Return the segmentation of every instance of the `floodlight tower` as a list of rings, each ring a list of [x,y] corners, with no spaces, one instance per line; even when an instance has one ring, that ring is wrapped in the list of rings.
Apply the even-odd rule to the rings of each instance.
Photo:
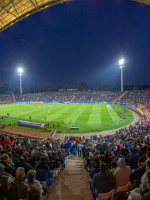
[[[124,58],[123,58],[119,60],[119,66],[121,70],[121,92],[123,92],[123,68],[125,67],[124,64]]]
[[[18,73],[20,77],[20,95],[22,95],[22,78],[21,78],[23,74],[23,68],[19,67],[18,69]]]

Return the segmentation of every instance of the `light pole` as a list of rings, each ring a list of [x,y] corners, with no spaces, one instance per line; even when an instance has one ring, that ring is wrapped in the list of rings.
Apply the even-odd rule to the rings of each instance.
[[[23,74],[23,68],[19,67],[18,69],[18,73],[20,77],[20,95],[22,95],[22,79],[21,78]]]
[[[121,70],[121,92],[123,92],[123,68],[125,67],[124,64],[124,59],[123,58],[119,60],[119,66]]]

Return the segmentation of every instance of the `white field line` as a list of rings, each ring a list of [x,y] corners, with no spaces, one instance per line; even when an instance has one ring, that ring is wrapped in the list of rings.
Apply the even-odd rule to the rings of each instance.
[[[114,122],[114,118],[113,118],[111,113],[109,109],[108,110],[108,106],[107,109],[109,113],[109,114],[111,117],[113,122]]]

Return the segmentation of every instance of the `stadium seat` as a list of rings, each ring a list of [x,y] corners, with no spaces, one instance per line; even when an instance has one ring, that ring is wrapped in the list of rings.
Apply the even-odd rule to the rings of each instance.
[[[132,185],[130,181],[129,183],[124,186],[116,188],[116,192],[119,192],[128,191],[130,186]]]
[[[115,189],[112,190],[106,193],[100,193],[98,196],[98,200],[108,200],[109,199],[111,195],[115,193]]]

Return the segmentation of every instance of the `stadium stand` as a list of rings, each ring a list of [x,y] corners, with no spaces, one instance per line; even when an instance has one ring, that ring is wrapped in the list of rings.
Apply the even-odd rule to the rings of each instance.
[[[108,135],[104,137],[95,135],[90,137],[91,138],[69,136],[61,140],[59,139],[55,140],[47,139],[43,141],[29,138],[24,138],[7,134],[3,132],[0,133],[0,194],[0,198],[6,197],[6,199],[17,199],[22,198],[28,200],[31,194],[37,196],[37,200],[46,198],[47,191],[50,191],[50,194],[56,192],[58,196],[61,195],[66,195],[67,191],[71,190],[73,195],[78,188],[70,185],[63,189],[68,179],[62,183],[58,176],[61,172],[65,178],[69,172],[71,177],[70,177],[69,181],[75,179],[72,179],[74,172],[73,170],[63,172],[69,157],[69,166],[74,167],[70,164],[78,157],[84,158],[85,166],[90,177],[90,184],[92,193],[94,199],[103,200],[101,199],[120,200],[135,199],[150,200],[150,125],[148,119],[142,119],[133,125],[130,125],[129,128],[121,129],[112,135]],[[106,101],[106,100],[110,102],[116,99],[123,103],[133,105],[137,107],[142,106],[143,111],[147,111],[149,115],[150,103],[149,99],[150,95],[150,90],[144,90],[142,91],[128,91],[123,95],[119,92],[99,92],[93,91],[81,92],[77,91],[65,92],[60,92],[33,94],[26,94],[21,97],[20,95],[15,95],[16,101],[28,101],[26,102],[35,101],[54,102],[63,99],[67,102],[72,100],[75,102],[79,102]],[[7,103],[13,103],[14,99],[11,95],[1,95],[1,101]],[[84,192],[78,195],[78,199],[84,199],[86,189]],[[59,184],[55,184],[55,180],[60,181],[62,185],[59,189],[59,194],[57,193]],[[83,160],[77,160],[77,164],[83,161]],[[76,167],[80,169],[81,163]],[[86,197],[87,200],[93,200],[90,198]],[[57,189],[55,190],[51,190],[52,187]],[[78,184],[76,180],[74,184]],[[75,177],[78,177],[77,172]],[[88,182],[84,183],[85,184],[89,184]]]
[[[87,150],[85,147],[83,142],[83,156],[85,159],[85,165],[90,175],[91,179],[90,183],[94,198],[97,199],[101,199],[102,194],[107,194],[106,197],[110,193],[111,199],[123,199],[127,200],[128,196],[129,196],[128,191],[137,188],[135,191],[139,193],[142,196],[144,196],[146,191],[148,198],[146,199],[150,199],[150,195],[149,191],[148,178],[148,174],[150,170],[150,137],[149,133],[150,129],[149,125],[143,121],[141,121],[133,126],[130,126],[126,131],[122,130],[112,136],[103,137],[99,138],[90,138],[90,140],[86,140]]]
[[[76,156],[84,158],[86,168],[89,173],[92,192],[95,199],[110,196],[111,200],[116,199],[127,199],[129,195],[127,191],[137,189],[134,191],[144,197],[142,199],[149,199],[149,185],[147,184],[149,180],[150,160],[150,126],[142,120],[134,125],[130,125],[128,129],[125,130],[121,129],[113,135],[109,135],[105,137],[90,136],[90,138],[72,137],[67,137],[63,140],[52,140],[48,139],[44,141],[39,141],[34,139],[17,137],[6,135],[8,134],[1,133],[0,138],[0,153],[1,157],[0,164],[0,180],[7,179],[3,183],[0,188],[2,192],[0,193],[2,197],[5,196],[8,200],[17,194],[17,198],[22,198],[27,199],[26,192],[35,187],[41,196],[44,190],[45,194],[48,190],[47,186],[51,186],[56,176],[60,173],[60,169],[64,169],[68,159],[68,155],[72,159],[76,157]],[[58,187],[55,183],[53,187]],[[59,193],[63,193],[63,189]],[[18,189],[16,194],[16,188]],[[34,171],[36,171],[36,176]]]
[[[40,194],[39,199],[43,199],[43,194],[46,194],[48,189],[52,185],[60,170],[64,169],[67,156],[66,150],[57,140],[55,143],[49,140],[45,141],[40,141],[32,139],[26,138],[17,137],[9,136],[1,132],[0,141],[0,184],[1,182],[0,189],[0,199],[6,198],[7,199],[28,199],[26,194],[28,194],[29,190],[33,188],[37,190]]]
[[[119,90],[118,92],[104,91],[65,91],[63,92],[49,92],[39,93],[23,94],[22,96],[18,95],[15,95],[15,101],[18,102],[46,102],[44,103],[53,102],[59,102],[62,100],[65,102],[72,102],[76,103],[85,102],[111,102],[121,96],[122,94]],[[0,98],[0,103],[14,103],[14,96],[12,95],[1,95]]]

